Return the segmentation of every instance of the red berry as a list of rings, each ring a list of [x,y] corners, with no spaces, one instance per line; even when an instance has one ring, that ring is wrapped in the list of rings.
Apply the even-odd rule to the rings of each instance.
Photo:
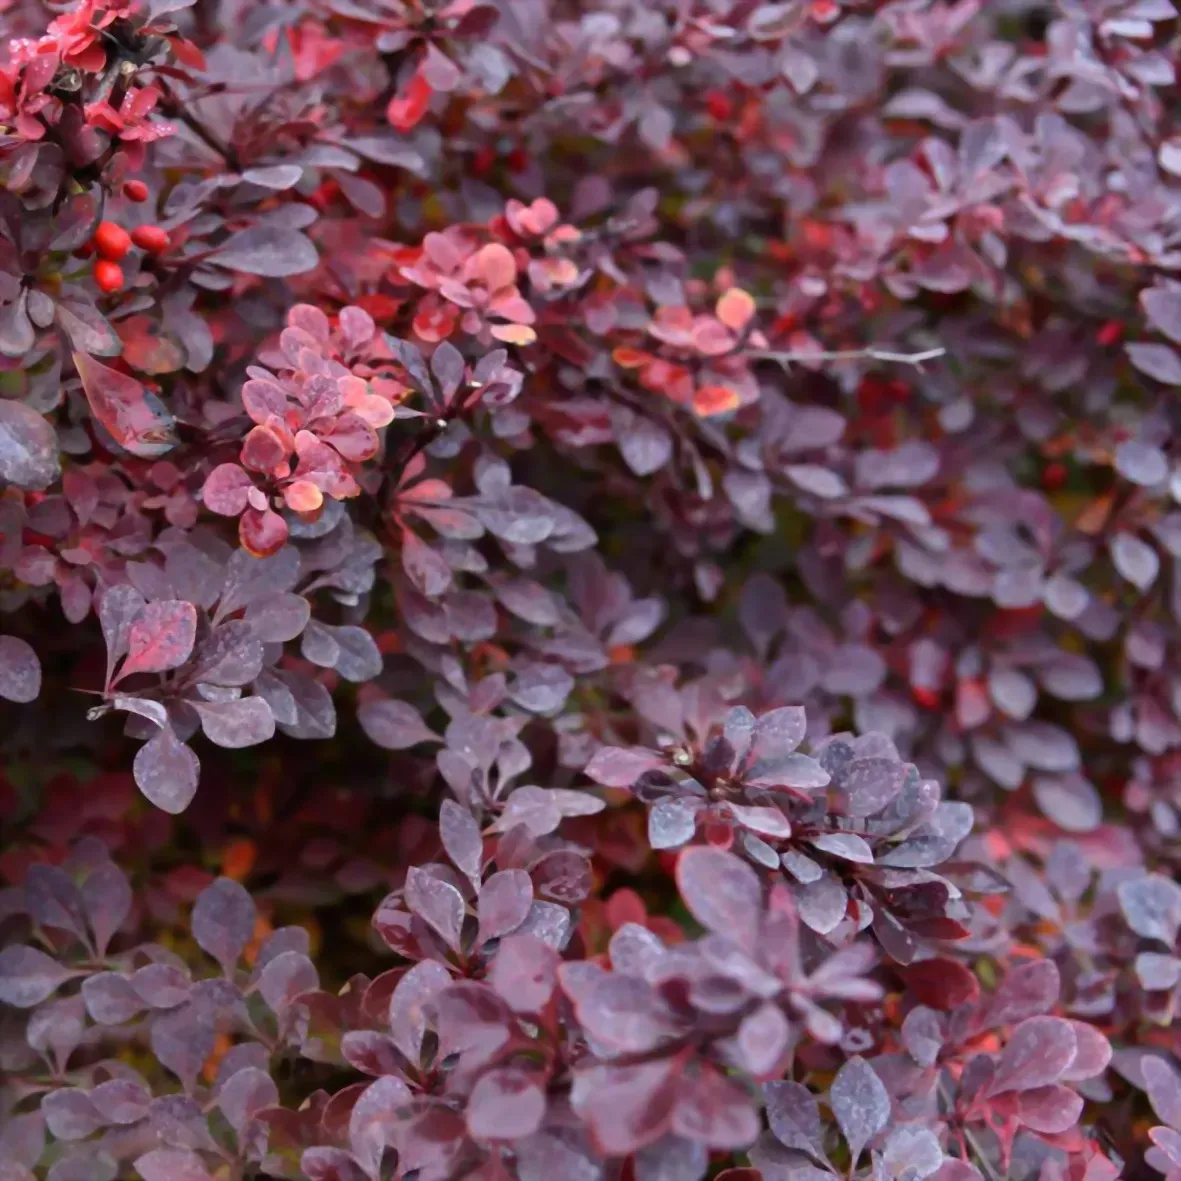
[[[727,122],[733,114],[733,104],[726,94],[718,90],[712,90],[705,96],[705,104],[709,113],[716,122]]]
[[[472,162],[472,173],[479,177],[486,176],[494,167],[496,160],[496,153],[491,147],[484,145],[476,152]]]
[[[96,229],[93,240],[97,251],[106,259],[116,262],[125,256],[131,247],[131,238],[125,229],[110,221],[101,221]]]
[[[124,276],[121,268],[114,262],[107,259],[101,259],[95,264],[94,271],[95,282],[103,292],[110,293],[118,290],[123,286]]]
[[[1045,467],[1042,477],[1043,488],[1048,491],[1055,491],[1059,489],[1065,484],[1068,475],[1066,467],[1061,462],[1052,462]]]
[[[159,226],[150,224],[138,227],[131,233],[131,239],[134,244],[147,252],[157,254],[165,252],[170,247],[170,239],[167,231]]]
[[[1097,342],[1104,347],[1109,347],[1119,342],[1123,331],[1123,326],[1120,321],[1112,320],[1102,325],[1096,335]]]
[[[146,201],[149,195],[149,191],[147,186],[143,181],[137,180],[130,180],[124,183],[123,189],[124,195],[130,200],[134,202],[139,203]]]

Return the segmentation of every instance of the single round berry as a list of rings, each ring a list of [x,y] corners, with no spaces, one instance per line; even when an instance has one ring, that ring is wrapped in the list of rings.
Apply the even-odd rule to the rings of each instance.
[[[117,262],[127,254],[131,247],[131,238],[125,229],[111,221],[101,221],[96,229],[93,240],[98,253],[104,258],[113,262]]]
[[[149,253],[158,254],[167,251],[170,245],[170,239],[167,231],[157,225],[150,224],[138,227],[131,233],[131,240],[138,247]]]
[[[1044,469],[1042,475],[1042,484],[1044,489],[1048,491],[1058,491],[1068,480],[1068,471],[1064,464],[1056,461],[1048,464]]]
[[[123,189],[124,195],[130,200],[137,203],[141,203],[147,200],[149,193],[148,187],[143,181],[137,180],[130,180],[124,183]]]
[[[95,263],[94,275],[97,286],[104,292],[108,293],[116,291],[123,287],[124,279],[123,271],[119,265],[109,259],[101,259]]]

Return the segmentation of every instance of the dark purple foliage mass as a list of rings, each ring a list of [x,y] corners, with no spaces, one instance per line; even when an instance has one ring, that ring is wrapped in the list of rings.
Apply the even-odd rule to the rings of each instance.
[[[0,1181],[1110,1181],[1181,1173],[1181,13],[1165,0],[0,0]]]

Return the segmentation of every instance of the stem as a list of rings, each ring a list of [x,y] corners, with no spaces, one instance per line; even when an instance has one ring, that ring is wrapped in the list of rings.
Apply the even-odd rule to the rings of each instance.
[[[206,128],[189,113],[171,89],[160,82],[167,104],[162,108],[168,116],[181,122],[201,140],[203,144],[222,158],[228,168],[235,172],[240,171],[240,165],[235,151],[231,147],[221,144]]]
[[[815,352],[760,350],[749,350],[745,354],[749,358],[775,361],[786,367],[793,363],[866,359],[891,363],[908,364],[920,369],[923,363],[944,356],[947,350],[941,346],[914,353],[903,353],[872,346],[857,349]]]
[[[960,1119],[956,1130],[961,1139],[966,1141],[974,1153],[981,1170],[989,1181],[1003,1181],[994,1169],[983,1147],[971,1129]],[[951,1116],[955,1116],[955,1104],[941,1079],[938,1085],[939,1095],[949,1107]]]

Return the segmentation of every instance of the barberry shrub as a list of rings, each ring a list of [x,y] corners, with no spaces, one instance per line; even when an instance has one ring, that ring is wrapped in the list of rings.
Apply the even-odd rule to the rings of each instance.
[[[827,1181],[1097,1181],[1181,1174],[1181,102],[1181,18],[1170,0],[184,0],[5,0],[0,5],[0,742],[0,1181]]]

